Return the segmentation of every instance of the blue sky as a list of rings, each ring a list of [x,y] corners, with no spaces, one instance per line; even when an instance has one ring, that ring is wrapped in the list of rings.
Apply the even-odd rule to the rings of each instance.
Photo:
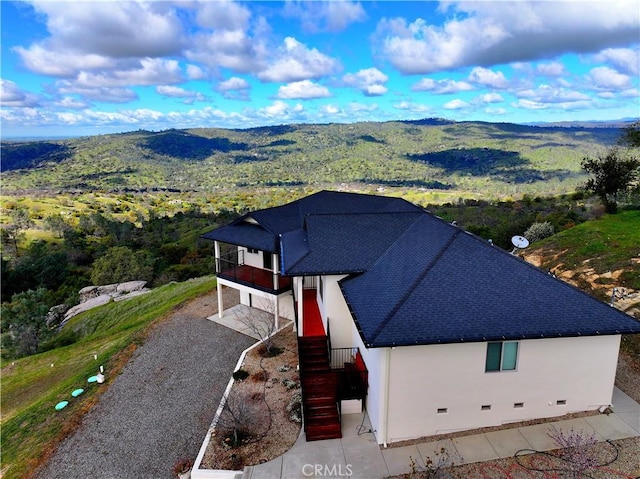
[[[640,0],[493,1],[451,2],[348,1],[254,2],[208,1],[69,1],[0,2],[2,56],[0,117],[3,137],[81,135],[148,129],[206,127],[239,128],[276,124],[375,121],[437,117],[460,121],[469,120],[524,123],[562,121],[608,120],[640,116]]]

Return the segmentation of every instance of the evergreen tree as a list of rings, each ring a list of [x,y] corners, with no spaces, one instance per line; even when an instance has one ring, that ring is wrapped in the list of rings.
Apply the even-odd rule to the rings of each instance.
[[[622,158],[619,153],[619,149],[613,148],[604,156],[600,156],[596,159],[584,158],[582,162],[582,169],[594,176],[585,183],[585,188],[592,191],[600,197],[607,211],[613,213],[617,211],[618,198],[620,194],[628,191],[637,186],[635,182],[640,174],[640,161],[636,158]]]

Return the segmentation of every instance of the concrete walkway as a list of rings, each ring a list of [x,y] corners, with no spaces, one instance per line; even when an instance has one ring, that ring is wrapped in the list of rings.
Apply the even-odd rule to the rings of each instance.
[[[612,413],[509,429],[401,447],[383,449],[376,442],[373,434],[368,432],[371,427],[366,413],[343,415],[342,426],[343,438],[323,441],[306,442],[303,432],[291,450],[280,457],[267,463],[246,468],[242,479],[293,479],[309,477],[346,477],[366,479],[378,479],[411,472],[411,457],[420,466],[424,466],[427,457],[434,458],[437,451],[444,447],[459,465],[511,457],[518,451],[524,449],[544,451],[558,448],[547,433],[551,426],[567,431],[571,429],[582,430],[588,435],[594,433],[601,441],[640,436],[640,405],[616,388],[613,397]]]

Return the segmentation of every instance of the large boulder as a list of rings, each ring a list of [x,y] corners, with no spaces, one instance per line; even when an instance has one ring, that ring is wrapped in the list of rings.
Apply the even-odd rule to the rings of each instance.
[[[118,293],[125,294],[143,290],[147,283],[146,281],[130,281],[128,282],[121,283],[117,285],[116,290]]]
[[[104,295],[109,295],[113,297],[124,295],[137,291],[143,291],[147,283],[146,281],[130,281],[128,282],[95,286],[88,286],[79,290],[79,300],[81,304],[91,299]]]
[[[60,327],[66,323],[70,318],[80,313],[98,306],[106,304],[113,300],[118,301],[125,300],[151,291],[145,287],[147,283],[146,281],[130,281],[122,283],[96,286],[90,286],[83,288],[79,291],[80,304],[61,312],[64,316],[60,321]]]
[[[103,295],[105,294],[109,295],[113,295],[117,292],[118,284],[110,284],[108,285],[102,285],[97,287],[97,291],[99,295]]]
[[[81,289],[78,294],[79,294],[79,299],[80,303],[82,303],[92,298],[99,296],[98,291],[98,286],[88,286]]]
[[[112,299],[111,295],[105,294],[87,300],[84,302],[69,309],[64,316],[64,320],[62,324],[66,323],[70,318],[74,316],[90,309],[109,303]]]

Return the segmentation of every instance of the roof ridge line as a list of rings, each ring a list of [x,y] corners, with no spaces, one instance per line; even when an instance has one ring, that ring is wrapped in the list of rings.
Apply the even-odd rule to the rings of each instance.
[[[283,232],[278,234],[279,240],[279,248],[281,268],[282,274],[286,273],[285,272],[284,267],[284,247],[282,241]],[[298,264],[312,252],[307,241],[307,252],[303,255],[289,267],[289,271]],[[305,231],[304,227],[297,230],[294,230],[283,234],[292,233],[299,231]]]
[[[411,214],[416,215],[425,213],[421,211],[376,211],[374,212],[342,212],[338,213],[332,212],[316,212],[308,213],[304,214],[305,222],[308,217],[315,216],[351,216],[374,215],[386,215],[407,214]]]
[[[433,267],[445,253],[462,231],[461,229],[456,229],[455,233],[447,241],[443,247],[424,270],[413,282],[410,288],[407,288],[407,293],[397,302],[374,332],[371,343],[375,342],[378,336],[386,326],[393,316],[407,300],[415,288],[429,273]]]

